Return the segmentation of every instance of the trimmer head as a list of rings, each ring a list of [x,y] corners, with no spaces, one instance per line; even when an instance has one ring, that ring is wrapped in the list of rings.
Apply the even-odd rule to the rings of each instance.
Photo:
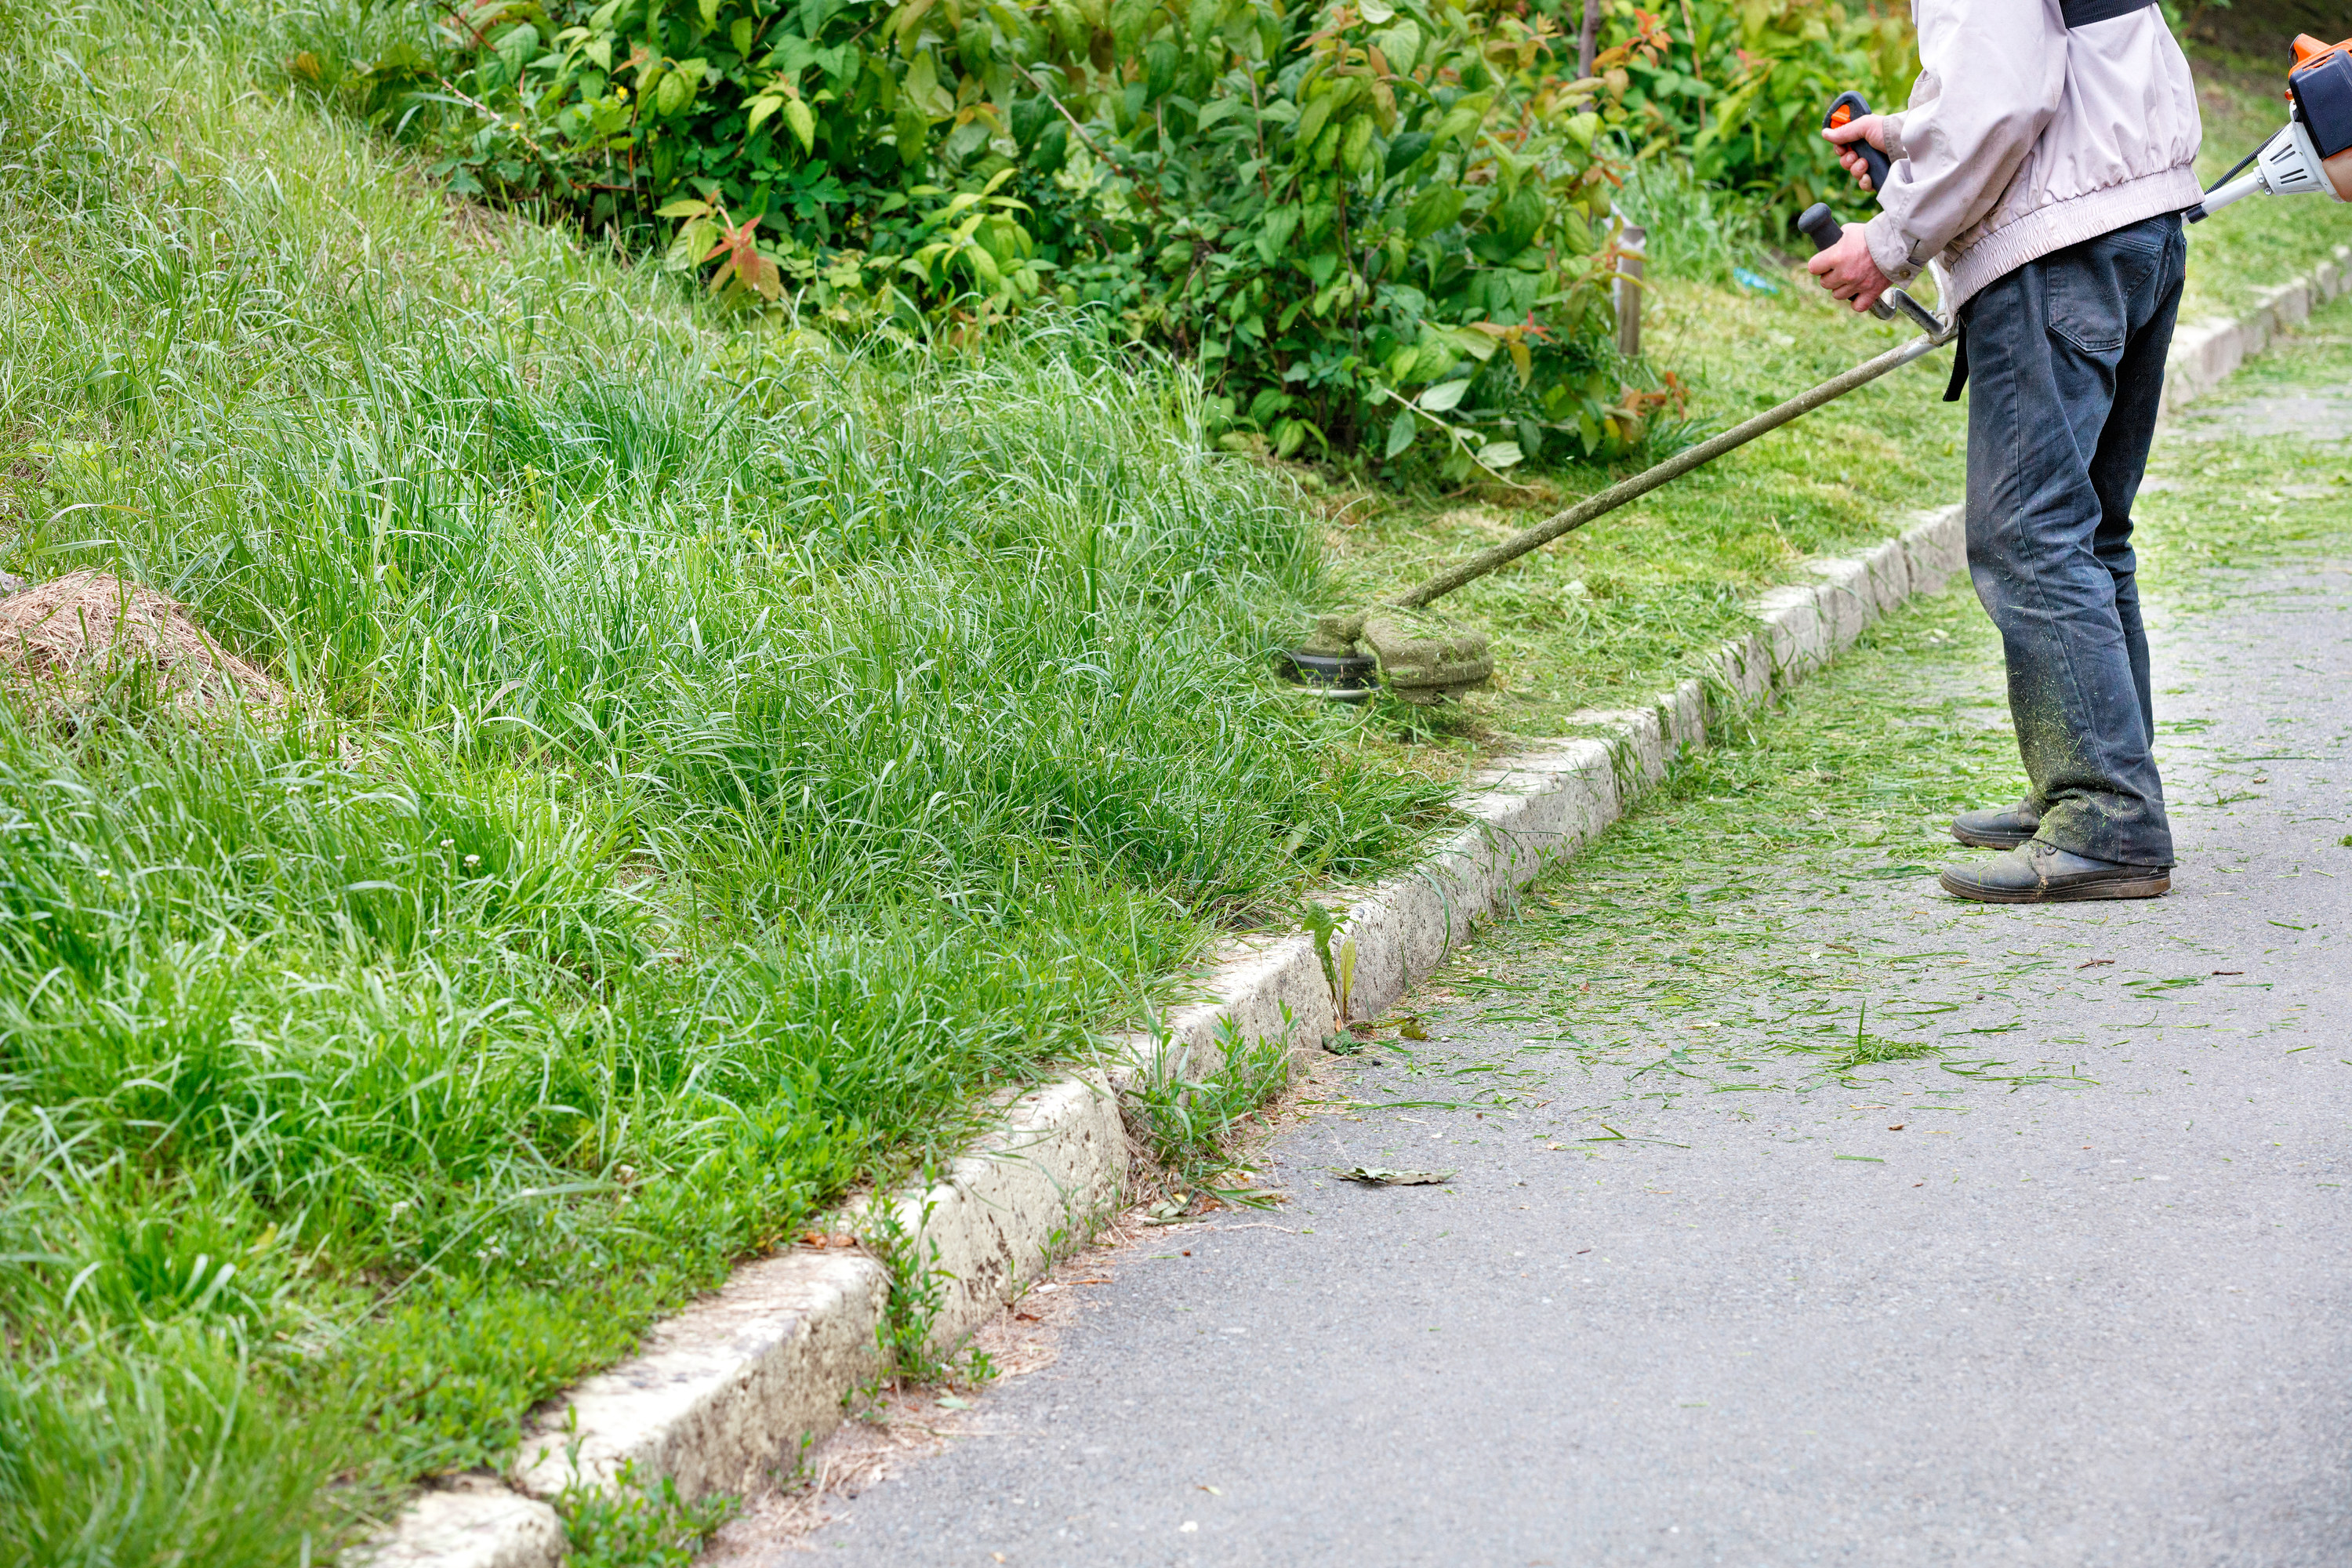
[[[1431,706],[1457,697],[1465,691],[1485,685],[1494,671],[1494,662],[1486,634],[1426,615],[1402,610],[1382,612],[1367,618],[1361,639],[1378,659],[1381,672],[1394,695],[1406,700]]]
[[[1495,666],[1486,637],[1482,633],[1421,612],[1384,607],[1369,613],[1318,617],[1315,633],[1304,646],[1286,651],[1289,678],[1319,695],[1337,700],[1360,701],[1370,698],[1379,679],[1401,700],[1434,706],[1486,683]]]

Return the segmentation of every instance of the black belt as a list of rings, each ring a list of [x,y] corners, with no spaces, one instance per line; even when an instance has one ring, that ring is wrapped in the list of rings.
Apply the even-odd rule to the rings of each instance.
[[[2156,0],[2062,0],[2062,14],[2064,24],[2070,30],[2103,21],[2126,16],[2151,6]]]

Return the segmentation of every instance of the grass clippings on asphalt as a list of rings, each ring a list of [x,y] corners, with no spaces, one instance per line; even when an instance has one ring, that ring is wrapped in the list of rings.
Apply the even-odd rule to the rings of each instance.
[[[1857,929],[1853,895],[1900,883],[1961,916],[1933,888],[1936,867],[1965,853],[1948,836],[1951,815],[2022,795],[1995,635],[1964,581],[1877,623],[1832,666],[1679,763],[1667,782],[1448,962],[1411,1002],[1427,1043],[1383,1035],[1366,1048],[1383,1067],[1349,1069],[1358,1106],[1474,1105],[1545,1126],[1610,1115],[1629,1101],[1783,1090],[1811,1093],[1876,1082],[1899,1067],[1920,1089],[2095,1085],[2098,1068],[2080,1040],[2063,1060],[2006,1047],[2041,988],[2110,984],[2112,963],[2072,948],[2095,937],[2098,916],[2066,907],[2057,947],[2029,937],[1992,962],[1937,947],[1898,921]],[[2352,298],[2337,300],[2169,427],[2156,447],[2136,538],[2144,590],[2181,621],[2168,636],[2192,637],[2196,616],[2226,602],[2252,568],[2334,555],[2352,535],[2352,462],[2337,435],[2272,430],[2274,400],[2290,395],[2352,400]],[[1572,1064],[1611,1092],[1591,1105],[1538,1107]],[[2213,980],[2200,975],[2126,979],[2122,988],[2151,1004],[2176,999]],[[2169,720],[2160,694],[2158,721],[2173,747],[2192,744],[2204,721]],[[2219,758],[2245,774],[2260,773],[2259,760]]]

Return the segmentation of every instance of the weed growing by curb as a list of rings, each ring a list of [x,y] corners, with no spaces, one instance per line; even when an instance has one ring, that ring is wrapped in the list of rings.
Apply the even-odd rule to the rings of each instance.
[[[740,1511],[740,1499],[723,1493],[689,1502],[681,1498],[671,1477],[650,1482],[638,1477],[635,1461],[628,1461],[609,1489],[573,1483],[565,1488],[555,1502],[570,1543],[569,1568],[690,1568],[704,1542]]]
[[[1197,1196],[1245,1206],[1266,1206],[1275,1199],[1229,1180],[1239,1168],[1229,1152],[1243,1120],[1289,1084],[1293,1068],[1286,1007],[1281,1029],[1274,1036],[1245,1039],[1230,1016],[1219,1018],[1213,1038],[1218,1062],[1203,1078],[1184,1076],[1184,1050],[1156,1033],[1150,1052],[1120,1105],[1137,1141],[1147,1150],[1169,1194],[1146,1223],[1164,1223],[1186,1215]]]
[[[898,1385],[955,1380],[955,1370],[931,1354],[929,1341],[944,1300],[949,1277],[938,1265],[938,1245],[933,1239],[926,1257],[920,1229],[909,1231],[892,1203],[878,1201],[870,1205],[860,1227],[860,1240],[887,1270],[888,1281],[884,1314],[875,1331],[887,1379]],[[921,1223],[927,1225],[933,1205],[926,1200]]]
[[[1302,924],[1310,940],[1334,1004],[1336,1020],[1343,1031],[1349,1020],[1359,947],[1352,937],[1344,938],[1335,950],[1332,938],[1340,935],[1347,921],[1317,900],[1308,900],[1302,909]]]

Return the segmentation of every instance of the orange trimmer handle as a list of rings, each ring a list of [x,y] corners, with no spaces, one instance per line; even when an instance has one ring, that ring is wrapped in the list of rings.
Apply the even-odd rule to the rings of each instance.
[[[1857,92],[1850,90],[1842,93],[1831,103],[1822,121],[1824,129],[1838,128],[1872,112],[1866,100]],[[1874,195],[1883,194],[1886,188],[1889,174],[1889,162],[1885,153],[1865,140],[1845,144],[1863,158]]]

